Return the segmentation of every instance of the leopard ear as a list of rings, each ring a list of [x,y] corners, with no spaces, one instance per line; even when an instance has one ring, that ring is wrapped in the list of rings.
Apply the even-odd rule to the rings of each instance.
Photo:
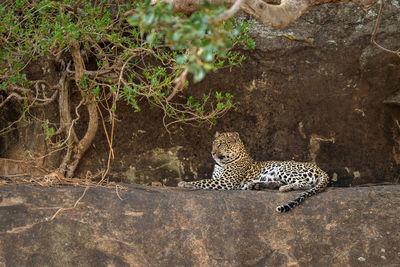
[[[240,140],[239,133],[237,132],[233,132],[233,134],[234,140],[239,141]]]
[[[217,130],[214,137],[215,138],[217,138],[220,134]]]

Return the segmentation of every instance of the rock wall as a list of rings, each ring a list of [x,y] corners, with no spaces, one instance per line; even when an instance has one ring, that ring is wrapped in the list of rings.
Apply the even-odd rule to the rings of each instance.
[[[315,160],[331,177],[333,186],[346,186],[367,183],[387,182],[398,183],[400,175],[400,123],[400,110],[399,101],[386,104],[382,103],[396,94],[400,88],[400,57],[383,51],[370,44],[370,37],[377,15],[377,5],[366,13],[352,3],[324,5],[312,8],[297,21],[288,27],[277,31],[255,22],[251,29],[256,42],[256,51],[245,52],[247,59],[242,66],[209,74],[203,82],[193,85],[183,93],[188,95],[200,96],[205,92],[230,92],[242,105],[219,120],[215,126],[195,128],[179,124],[169,129],[170,135],[162,125],[162,113],[155,109],[149,110],[143,105],[144,112],[135,113],[128,107],[121,104],[117,109],[118,120],[115,130],[114,151],[115,156],[110,174],[116,179],[128,182],[145,183],[157,180],[167,185],[174,185],[181,180],[191,180],[211,177],[213,163],[210,153],[214,131],[238,131],[252,156],[259,160],[291,160],[306,161]],[[400,5],[398,0],[387,1],[377,39],[379,43],[394,50],[400,47]],[[108,146],[104,133],[100,129],[96,140],[79,167],[77,175],[85,176],[88,169],[94,174],[107,168]],[[26,147],[33,151],[44,146],[24,137],[32,131],[20,130],[18,149],[0,149],[2,157],[21,158]],[[52,158],[47,164],[56,166],[57,159]],[[241,19],[251,20],[249,16],[242,15]]]
[[[309,199],[289,213],[281,214],[275,211],[275,206],[291,199],[298,193],[280,193],[276,191],[245,192],[185,191],[150,187],[130,186],[127,191],[101,188],[90,188],[74,209],[70,209],[82,195],[84,187],[38,187],[20,186],[0,186],[0,266],[375,266],[400,266],[400,233],[397,228],[400,211],[400,186],[355,187],[351,188],[332,188]],[[52,220],[53,215],[62,207],[66,208]]]
[[[169,135],[162,126],[161,119],[162,114],[156,110],[132,115],[128,108],[122,107],[120,111],[122,121],[117,129],[115,151],[118,158],[114,163],[115,177],[123,170],[126,179],[142,183],[154,179],[168,185],[174,185],[179,181],[207,178],[211,176],[213,163],[210,153],[214,131],[238,131],[252,156],[259,160],[290,160],[307,161],[314,160],[331,175],[333,186],[346,186],[366,183],[387,182],[398,182],[400,171],[400,129],[398,121],[400,117],[400,107],[382,103],[400,90],[400,58],[381,50],[370,44],[370,37],[377,14],[377,6],[366,13],[352,3],[323,5],[313,8],[288,28],[276,31],[255,21],[251,29],[256,42],[256,51],[246,53],[247,59],[242,66],[209,74],[203,82],[194,85],[184,94],[198,96],[209,91],[231,92],[241,104],[238,109],[218,120],[216,126],[196,128],[180,125],[169,130],[174,134]],[[393,49],[398,49],[400,42],[400,7],[397,1],[388,1],[377,39],[381,44]],[[100,158],[93,160],[93,154],[100,155],[92,150],[82,168],[105,167]],[[158,159],[168,152],[174,160],[169,163]],[[100,145],[96,144],[97,151],[107,147],[104,136]]]

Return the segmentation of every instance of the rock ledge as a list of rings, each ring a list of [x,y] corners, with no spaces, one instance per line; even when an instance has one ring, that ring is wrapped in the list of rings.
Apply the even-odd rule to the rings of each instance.
[[[80,187],[56,187],[50,188],[20,185],[0,187],[0,266],[324,266],[400,266],[400,233],[399,229],[400,203],[400,185],[350,188],[330,188],[326,191],[309,199],[289,213],[281,214],[274,211],[276,206],[293,198],[297,192],[283,194],[275,191],[247,192],[182,191],[177,189],[134,186],[129,186],[127,191],[118,192],[103,188],[90,188],[75,209],[64,210],[53,220],[49,220],[60,207],[72,207],[85,189]]]

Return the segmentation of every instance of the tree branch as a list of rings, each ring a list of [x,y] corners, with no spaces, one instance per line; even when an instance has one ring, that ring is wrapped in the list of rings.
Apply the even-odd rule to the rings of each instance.
[[[18,94],[14,92],[12,93],[9,95],[8,95],[6,99],[0,103],[0,108],[2,107],[9,101],[14,97],[18,99],[18,100],[22,100],[25,98],[23,97]]]
[[[252,15],[263,23],[268,25],[274,28],[282,28],[295,21],[311,6],[309,1],[283,0],[280,5],[274,5],[266,3],[261,0],[247,0],[245,5],[243,7],[244,11]]]
[[[184,86],[187,79],[188,70],[187,66],[182,73],[175,81],[175,85],[172,92],[166,99],[167,102],[171,100],[176,94],[178,92],[182,90]]]
[[[74,64],[75,70],[75,81],[76,85],[80,91],[83,99],[85,99],[85,104],[87,108],[89,115],[89,121],[87,130],[83,138],[79,142],[76,147],[75,153],[72,157],[72,162],[67,166],[67,170],[66,177],[73,177],[75,171],[78,165],[80,160],[92,143],[97,132],[98,124],[98,115],[94,97],[91,93],[84,92],[81,87],[79,82],[82,80],[85,68],[84,61],[81,55],[79,43],[75,42],[70,48]]]
[[[245,2],[247,0],[237,0],[229,9],[224,12],[218,17],[217,21],[223,21],[227,20],[236,14],[241,8]]]

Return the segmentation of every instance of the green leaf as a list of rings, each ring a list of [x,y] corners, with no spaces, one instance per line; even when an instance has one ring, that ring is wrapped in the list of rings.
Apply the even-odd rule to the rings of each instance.
[[[151,14],[146,15],[143,20],[143,22],[149,25],[152,23],[155,18],[155,17],[154,13],[149,13]]]
[[[176,59],[177,64],[182,65],[186,63],[187,61],[187,56],[185,55],[178,55],[177,54]]]
[[[204,69],[200,67],[200,68],[197,69],[194,73],[194,81],[197,82],[201,81],[205,76],[206,73]]]
[[[217,101],[221,101],[222,99],[222,93],[221,93],[217,91],[216,92],[216,99]]]
[[[172,36],[172,40],[176,42],[177,41],[179,40],[181,36],[180,32],[176,31],[175,31]]]
[[[193,105],[194,101],[194,100],[193,96],[189,96],[187,103],[190,105],[188,106]]]

